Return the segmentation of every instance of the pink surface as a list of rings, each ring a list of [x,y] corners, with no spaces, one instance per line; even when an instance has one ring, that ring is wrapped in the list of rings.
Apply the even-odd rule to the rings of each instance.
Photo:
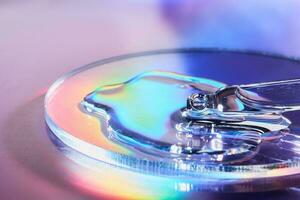
[[[147,0],[142,2],[136,0],[114,1],[45,1],[5,1],[0,1],[0,94],[1,100],[0,113],[0,199],[92,199],[98,196],[84,189],[80,190],[69,183],[62,163],[69,162],[64,156],[60,155],[47,136],[44,131],[43,110],[43,95],[49,85],[58,77],[74,68],[106,57],[133,52],[165,48],[193,46],[202,47],[242,48],[280,53],[291,56],[300,56],[300,26],[299,22],[300,12],[300,2],[295,0],[283,1],[221,1],[185,1],[155,1]]]

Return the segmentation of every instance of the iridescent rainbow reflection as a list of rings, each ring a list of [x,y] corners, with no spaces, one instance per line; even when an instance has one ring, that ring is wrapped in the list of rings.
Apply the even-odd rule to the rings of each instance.
[[[56,82],[50,89],[46,97],[46,119],[49,126],[59,140],[69,147],[95,159],[93,163],[100,161],[145,173],[141,176],[149,177],[144,181],[132,185],[148,188],[150,197],[157,190],[167,196],[178,190],[214,190],[230,189],[234,191],[252,191],[252,187],[236,188],[241,182],[251,185],[256,180],[261,180],[260,184],[264,186],[261,190],[267,189],[282,188],[292,184],[297,184],[296,176],[299,172],[299,153],[293,151],[290,158],[291,152],[285,149],[280,149],[281,153],[277,155],[278,160],[269,160],[269,163],[264,163],[265,157],[274,155],[274,151],[268,151],[269,147],[273,148],[271,143],[263,146],[255,159],[243,164],[210,166],[196,165],[178,162],[175,167],[180,173],[166,177],[169,168],[159,163],[147,163],[147,158],[135,151],[113,142],[106,137],[104,132],[106,127],[101,124],[97,118],[83,112],[79,105],[88,94],[100,87],[124,82],[138,74],[149,71],[158,70],[169,71],[190,76],[197,76],[208,69],[215,69],[218,76],[224,70],[231,69],[231,62],[248,62],[258,57],[263,66],[269,61],[274,64],[273,58],[268,56],[265,61],[263,56],[243,54],[241,60],[236,59],[242,53],[224,52],[219,54],[214,50],[210,51],[206,50],[189,49],[180,50],[153,52],[131,56],[126,56],[94,63],[71,73]],[[129,175],[137,182],[141,174],[133,171],[120,170],[119,177],[115,178],[112,171],[106,169],[107,165],[99,170],[108,172],[94,181],[84,175],[84,170],[75,177],[95,185],[106,185],[108,191],[113,191],[113,184],[118,184],[118,180],[126,185]],[[166,86],[158,85],[148,89],[152,95],[165,95],[162,89],[167,89]],[[274,178],[293,175],[293,181],[287,182],[274,186]],[[179,97],[170,95],[181,106],[185,103],[186,93],[182,92]],[[165,182],[169,189],[164,193],[156,187],[160,181]],[[136,124],[128,121],[125,114],[121,112],[122,120],[134,129]],[[80,159],[76,161],[90,168],[98,168],[96,164],[91,164]],[[140,128],[152,126],[156,127],[156,125],[142,119]],[[189,178],[183,181],[181,172],[189,172],[193,172]],[[128,94],[115,99],[121,99],[131,101],[133,97]],[[108,186],[104,180],[110,177],[117,179]],[[153,134],[152,138],[161,138],[161,131]],[[130,88],[136,92],[143,93],[137,88]],[[131,163],[142,163],[134,168]],[[194,62],[184,62],[187,58]],[[295,130],[293,137],[299,133]],[[236,74],[232,74],[232,81]],[[159,102],[157,106],[166,102]],[[127,112],[136,112],[132,109]],[[222,70],[219,70],[222,62]],[[143,102],[147,102],[146,96]],[[138,105],[132,107],[138,109]],[[166,108],[160,106],[160,110]],[[148,166],[152,166],[152,172]],[[136,191],[131,190],[133,195]],[[215,79],[211,76],[207,78]],[[280,142],[284,145],[285,141]],[[139,105],[140,101],[135,103]]]
[[[212,199],[214,195],[205,192],[235,192],[237,191],[242,192],[257,191],[260,186],[267,187],[263,189],[271,189],[284,187],[289,180],[289,178],[282,177],[270,179],[276,184],[265,186],[265,179],[259,179],[253,180],[249,177],[245,179],[233,180],[229,178],[222,180],[222,187],[217,187],[214,179],[204,178],[199,179],[197,178],[171,177],[161,176],[156,176],[145,173],[139,173],[112,166],[92,159],[62,144],[60,140],[54,136],[52,138],[62,153],[75,163],[65,162],[65,166],[68,172],[67,175],[73,184],[88,192],[105,199],[183,199],[194,199],[200,195],[204,199]]]
[[[87,114],[96,115],[99,119],[101,124],[107,124],[107,137],[117,143],[158,157],[164,160],[159,162],[166,163],[171,159],[175,168],[176,168],[179,161],[183,161],[190,162],[195,161],[206,165],[217,162],[221,164],[245,161],[255,155],[257,147],[260,142],[260,133],[256,130],[229,127],[223,128],[219,125],[204,124],[200,125],[195,125],[184,116],[182,111],[186,106],[187,97],[195,93],[212,94],[225,85],[216,81],[206,79],[197,77],[191,77],[169,72],[157,71],[153,71],[140,74],[122,83],[104,86],[102,86],[90,94],[86,96],[82,103],[83,107]],[[144,157],[149,161],[149,166],[153,158]],[[175,162],[174,159],[180,159]]]
[[[186,106],[186,98],[194,92],[206,89],[208,91],[213,92],[226,85],[221,83],[207,79],[186,76],[169,72],[157,71],[152,71],[150,72],[145,72],[123,83],[105,86],[99,88],[85,98],[85,103],[90,104],[100,102],[107,107],[114,108],[115,114],[113,117],[117,117],[121,124],[126,125],[126,128],[135,132],[141,132],[153,139],[162,139],[165,134],[169,132],[171,115],[174,112]],[[202,88],[198,88],[201,84]]]

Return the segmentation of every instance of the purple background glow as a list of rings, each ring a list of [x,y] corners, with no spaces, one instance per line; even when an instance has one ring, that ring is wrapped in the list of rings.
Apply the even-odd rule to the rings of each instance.
[[[31,107],[21,113],[17,111],[32,100],[44,93],[49,85],[58,77],[74,68],[96,60],[121,54],[165,48],[192,47],[212,47],[236,49],[247,49],[271,52],[294,57],[300,57],[300,0],[242,0],[212,0],[208,1],[200,0],[147,0],[143,1],[135,0],[116,0],[104,1],[92,0],[88,1],[82,0],[73,1],[69,0],[56,1],[46,0],[0,0],[0,108],[0,199],[92,199],[96,197],[83,191],[78,191],[67,184],[56,183],[56,175],[53,170],[60,167],[53,163],[53,158],[56,152],[54,147],[46,150],[41,147],[51,144],[47,138],[40,138],[38,146],[48,155],[47,160],[30,147],[37,141],[29,136],[31,128],[32,112],[42,113],[40,108]],[[45,175],[47,180],[35,175],[36,173]],[[22,126],[11,121],[24,121]],[[292,199],[300,197],[291,195]],[[39,119],[39,123],[43,123],[43,119]],[[38,123],[33,126],[41,127]],[[17,135],[10,134],[21,132]]]

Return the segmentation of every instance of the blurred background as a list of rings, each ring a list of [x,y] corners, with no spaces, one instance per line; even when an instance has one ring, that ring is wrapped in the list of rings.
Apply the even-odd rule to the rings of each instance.
[[[50,155],[46,159],[28,146],[22,146],[23,143],[36,143],[40,146],[49,145],[48,138],[40,138],[42,142],[36,140],[29,137],[33,118],[29,114],[32,110],[22,110],[21,115],[19,109],[27,105],[26,102],[34,100],[44,94],[50,84],[58,77],[75,68],[97,60],[118,55],[150,50],[188,47],[219,48],[261,51],[283,55],[294,58],[300,57],[300,1],[296,0],[225,0],[221,1],[217,0],[112,0],[108,1],[98,0],[62,0],[58,1],[48,0],[0,0],[0,96],[2,98],[0,106],[0,195],[6,199],[47,199],[60,198],[84,199],[88,198],[85,191],[78,191],[70,186],[50,184],[47,179],[41,178],[31,171],[37,171],[41,174],[48,174],[47,178],[52,179],[52,165],[55,149],[43,150],[45,154]],[[23,128],[11,122],[15,120],[23,121]],[[42,115],[41,109],[37,107],[34,109]],[[11,132],[20,132],[16,137]],[[29,170],[23,169],[25,164]],[[293,199],[295,194],[290,194]],[[42,123],[42,119],[37,123]]]
[[[21,87],[29,87],[33,90],[37,90],[42,87],[47,87],[57,76],[66,72],[71,68],[77,67],[99,59],[127,53],[165,48],[184,47],[213,47],[235,49],[246,49],[264,51],[295,57],[300,56],[300,25],[299,21],[300,2],[296,0],[268,0],[264,1],[254,0],[249,1],[227,0],[222,1],[214,0],[209,1],[199,0],[117,0],[105,1],[91,0],[87,2],[83,0],[70,1],[30,0],[26,1],[10,0],[0,0],[0,64],[1,68],[0,79],[2,87],[1,95],[15,89],[18,84],[35,78],[35,82],[31,87],[27,84]],[[17,99],[23,98],[27,90],[19,90]],[[43,74],[47,74],[47,78],[38,79]],[[11,83],[6,83],[9,78]],[[1,112],[6,112],[7,107]],[[15,78],[11,79],[12,73]]]

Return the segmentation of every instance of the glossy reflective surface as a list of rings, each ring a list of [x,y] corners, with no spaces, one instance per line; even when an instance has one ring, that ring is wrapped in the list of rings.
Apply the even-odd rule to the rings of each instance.
[[[245,159],[238,158],[239,162],[232,164],[225,162],[221,165],[205,163],[207,159],[190,160],[186,159],[167,159],[142,152],[138,146],[130,146],[118,143],[108,137],[108,130],[104,122],[82,111],[80,104],[87,94],[92,93],[88,97],[105,100],[104,95],[116,95],[110,92],[119,89],[117,83],[125,83],[137,74],[147,71],[162,70],[198,77],[201,72],[206,73],[206,69],[215,68],[219,66],[215,61],[222,58],[223,70],[227,65],[224,59],[229,63],[234,58],[243,58],[239,60],[242,64],[244,59],[261,60],[265,65],[267,61],[281,60],[277,58],[259,55],[219,51],[215,50],[185,49],[179,50],[161,51],[116,58],[112,60],[98,62],[73,72],[54,84],[49,91],[46,98],[46,118],[49,126],[56,136],[67,145],[82,153],[101,161],[130,169],[157,175],[167,175],[173,177],[182,176],[187,177],[205,177],[210,179],[215,187],[222,187],[224,182],[220,181],[230,178],[234,184],[240,179],[249,178],[253,181],[260,178],[269,179],[273,177],[280,177],[298,174],[299,170],[297,143],[298,139],[296,114],[288,118],[292,121],[291,131],[284,133],[282,137],[278,137],[271,141],[262,143],[258,148],[251,148],[250,155],[248,150]],[[156,80],[154,89],[148,83],[157,78],[153,77],[146,79],[142,78],[133,80],[143,81],[136,85],[132,84],[123,91],[133,91],[140,94],[141,101],[136,102],[133,96],[121,94],[114,97],[117,101],[106,101],[110,106],[123,106],[128,102],[135,102],[136,107],[124,111],[119,114],[121,122],[131,129],[140,130],[153,140],[162,140],[167,141],[175,137],[164,137],[165,132],[161,128],[157,129],[157,124],[147,120],[143,120],[139,123],[132,123],[132,118],[124,117],[132,114],[136,114],[136,110],[140,111],[144,104],[151,106],[147,101],[149,100],[140,89],[139,86],[144,85],[152,95],[158,95],[167,98],[153,106],[160,106],[161,114],[175,107],[163,107],[165,101],[169,102],[170,97],[174,94],[178,95],[177,91],[184,91],[179,94],[185,96],[185,89],[168,84],[171,80],[163,80],[164,84]],[[241,130],[239,134],[234,133],[234,135],[241,135],[250,133],[251,139],[254,139],[254,144],[260,143],[261,138],[249,131]],[[178,104],[174,104],[176,109],[183,106],[185,99],[177,98]],[[218,133],[215,138],[209,138],[208,144],[218,144]],[[166,123],[158,117],[165,115],[157,115],[152,118],[157,119],[159,123]],[[143,127],[153,128],[155,134],[149,133]],[[208,85],[220,87],[225,85],[217,82]],[[176,147],[168,149],[176,153],[181,149]],[[200,68],[196,67],[205,60],[206,65]],[[164,92],[169,90],[175,92],[168,94]],[[99,91],[106,94],[99,97]],[[135,120],[143,119],[144,114]],[[215,150],[224,150],[216,146]],[[214,160],[223,160],[216,156]],[[212,127],[205,127],[207,132]],[[226,134],[232,131],[226,129]],[[124,101],[118,101],[118,97]],[[205,154],[209,154],[209,148]],[[296,175],[294,182],[298,180]],[[91,92],[96,90],[97,94]],[[147,108],[142,111],[147,112]]]
[[[205,107],[206,111],[202,109],[186,108],[186,98],[193,94],[209,95],[220,94],[219,90],[227,87],[221,83],[203,78],[191,77],[169,72],[157,71],[153,71],[140,74],[122,83],[110,85],[102,86],[86,96],[81,104],[85,112],[99,118],[100,122],[106,130],[108,138],[114,141],[124,145],[128,148],[133,148],[165,160],[183,159],[186,161],[201,162],[206,165],[212,162],[217,162],[221,164],[239,162],[247,160],[254,156],[263,137],[266,139],[277,138],[281,136],[280,132],[288,127],[289,121],[280,115],[269,113],[262,113],[258,110],[251,109],[251,112],[245,108],[235,111],[229,111],[233,114],[226,114],[229,112],[212,107]],[[238,117],[243,118],[241,121],[235,121]],[[233,96],[233,102],[236,102],[237,97]],[[192,113],[197,113],[191,116],[188,113]],[[220,98],[228,98],[226,95]],[[227,118],[221,116],[223,115],[227,116]]]
[[[238,2],[234,0],[219,1],[215,0],[205,2],[196,0],[178,1],[134,0],[112,1],[38,1],[34,0],[24,1],[5,1],[1,2],[0,22],[2,26],[0,39],[1,69],[0,78],[2,98],[0,120],[1,132],[0,136],[1,180],[0,192],[2,199],[79,199],[172,199],[176,198],[209,200],[214,199],[240,199],[275,200],[298,199],[300,191],[296,189],[248,194],[214,194],[182,192],[180,196],[174,188],[186,191],[190,188],[194,190],[198,187],[183,183],[166,187],[150,178],[142,180],[137,176],[127,179],[128,175],[119,170],[118,180],[112,167],[103,166],[96,176],[93,171],[74,162],[59,152],[50,141],[44,127],[43,108],[43,96],[52,82],[69,71],[92,61],[118,55],[155,49],[181,47],[215,47],[241,49],[252,49],[278,53],[290,56],[299,56],[300,39],[299,34],[299,1],[269,1],[247,0]],[[216,68],[212,66],[212,59],[205,61],[210,63],[205,71],[199,72],[199,76],[221,81],[228,84],[241,84],[277,80],[299,76],[297,63],[283,60],[264,61],[264,65],[257,59],[244,56],[233,57],[225,55],[215,61]],[[101,180],[111,180],[109,184],[103,185]],[[241,188],[251,188],[246,182]],[[278,179],[277,184],[283,184],[284,180]],[[152,180],[153,186],[147,185]],[[196,64],[200,69],[202,64]],[[231,57],[230,61],[225,57]]]

